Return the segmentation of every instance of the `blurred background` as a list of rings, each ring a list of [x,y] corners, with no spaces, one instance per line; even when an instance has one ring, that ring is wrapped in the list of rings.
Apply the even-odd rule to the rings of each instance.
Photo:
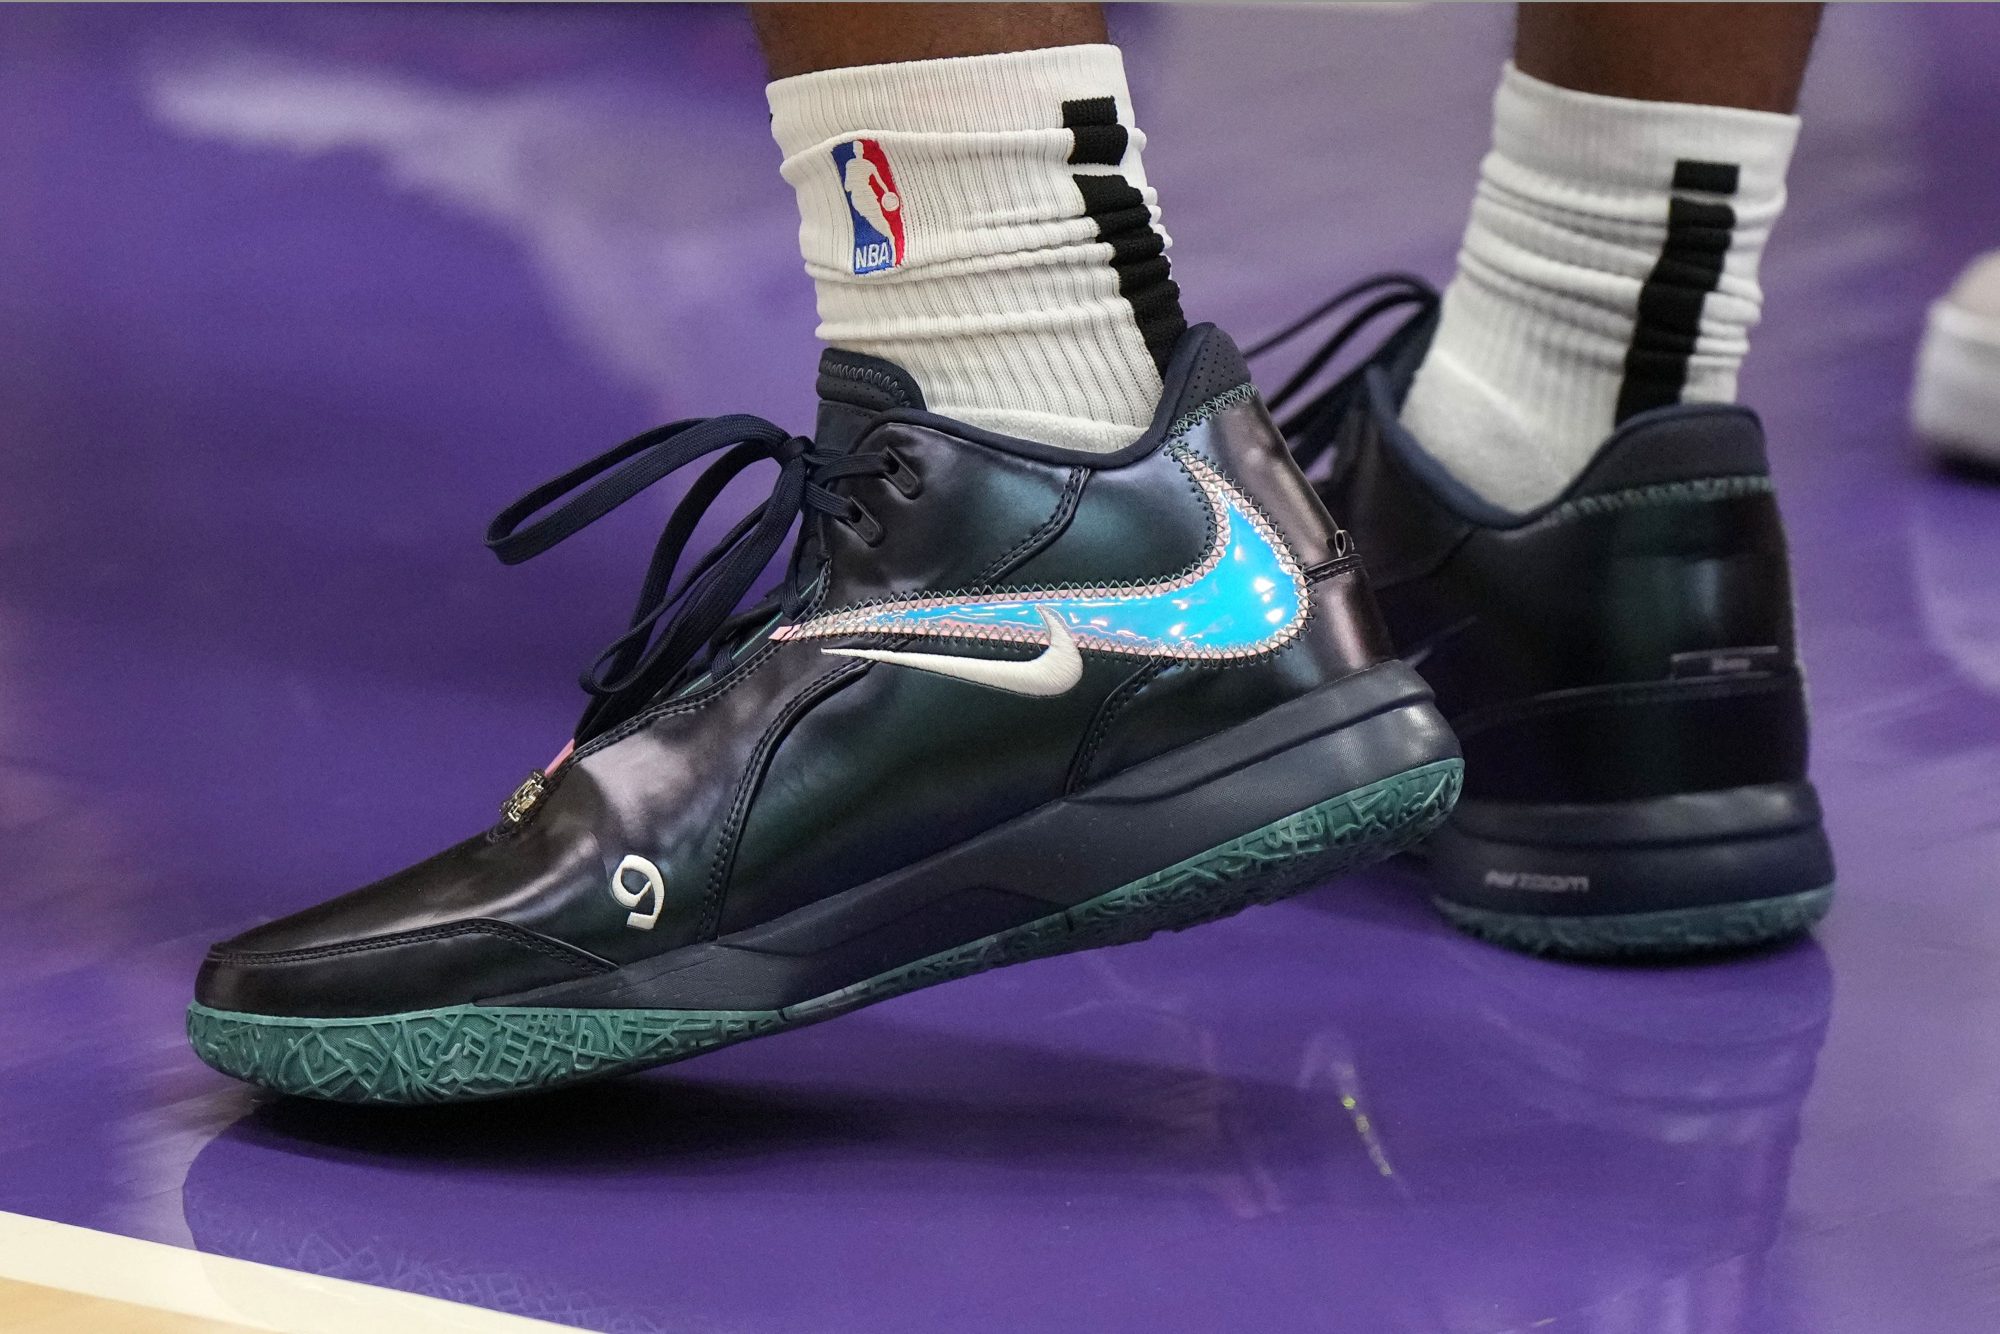
[[[1790,205],[1765,260],[1766,313],[1742,387],[1767,420],[1795,553],[1817,752],[1844,888],[1820,943],[1727,965],[1659,973],[1579,969],[1502,956],[1451,936],[1390,873],[1147,947],[1014,970],[600,1092],[481,1112],[394,1118],[261,1105],[194,1063],[178,1025],[205,942],[371,879],[486,824],[517,781],[559,746],[581,702],[573,677],[621,626],[669,495],[634,506],[531,567],[504,571],[480,545],[487,518],[533,484],[657,422],[734,410],[810,425],[815,322],[746,18],[735,7],[236,6],[0,8],[0,1208],[616,1330],[1218,1329],[1969,1332],[2000,1327],[2000,901],[1990,891],[2000,856],[2000,488],[1923,464],[1903,423],[1923,311],[1971,257],[2000,243],[2000,7],[1833,6],[1807,88]],[[1367,270],[1449,275],[1513,22],[1505,6],[1113,7],[1187,310],[1250,341]]]

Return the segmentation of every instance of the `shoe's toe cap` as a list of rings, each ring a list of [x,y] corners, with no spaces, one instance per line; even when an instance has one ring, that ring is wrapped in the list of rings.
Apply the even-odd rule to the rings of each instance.
[[[398,1014],[481,1002],[610,970],[613,964],[552,934],[550,904],[561,904],[566,887],[593,882],[600,866],[594,837],[576,829],[539,830],[537,838],[509,840],[474,837],[371,885],[266,924],[212,947],[197,976],[195,1001],[208,1009],[286,1018],[347,1018]]]
[[[325,1018],[396,1014],[466,1004],[546,986],[607,970],[611,966],[594,956],[509,922],[487,919],[462,920],[367,937],[301,946],[283,946],[289,918],[211,948],[196,978],[195,1002],[210,1009],[271,1016]]]

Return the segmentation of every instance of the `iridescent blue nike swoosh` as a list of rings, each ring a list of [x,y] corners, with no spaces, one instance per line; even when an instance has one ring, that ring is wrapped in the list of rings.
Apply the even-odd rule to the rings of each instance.
[[[1287,643],[1302,627],[1309,601],[1302,569],[1281,538],[1234,486],[1198,455],[1175,448],[1173,457],[1191,476],[1212,511],[1210,548],[1190,568],[1143,585],[1037,588],[1014,595],[965,592],[889,600],[824,613],[774,632],[774,639],[808,639],[877,634],[1049,644],[1045,610],[1067,626],[1078,648],[1118,654],[1183,659],[1241,658],[1266,653]]]

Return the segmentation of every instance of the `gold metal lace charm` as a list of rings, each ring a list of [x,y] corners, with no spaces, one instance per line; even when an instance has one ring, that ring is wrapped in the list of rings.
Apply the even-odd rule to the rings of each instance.
[[[523,825],[539,804],[548,789],[548,775],[540,769],[532,771],[501,807],[502,823],[511,826]]]

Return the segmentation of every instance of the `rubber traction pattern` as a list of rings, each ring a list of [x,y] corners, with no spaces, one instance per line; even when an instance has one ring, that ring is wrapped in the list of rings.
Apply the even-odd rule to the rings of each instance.
[[[1433,898],[1433,902],[1448,920],[1468,934],[1526,953],[1583,959],[1663,958],[1743,950],[1787,939],[1805,932],[1827,914],[1833,891],[1832,885],[1760,900],[1664,911],[1592,916],[1553,916],[1496,912]]]
[[[895,996],[1002,965],[1143,939],[1159,930],[1182,929],[1288,896],[1340,872],[1388,857],[1426,836],[1448,815],[1461,787],[1461,762],[1454,759],[1423,765],[1333,798],[1073,907],[897,968],[823,996],[778,1010],[733,1011],[513,1008],[467,1005],[377,1017],[320,1019],[265,1016],[190,1006],[188,1037],[202,1060],[226,1074],[290,1094],[344,1102],[398,1104],[453,1102],[547,1088],[687,1058],[737,1042],[816,1022]]]

